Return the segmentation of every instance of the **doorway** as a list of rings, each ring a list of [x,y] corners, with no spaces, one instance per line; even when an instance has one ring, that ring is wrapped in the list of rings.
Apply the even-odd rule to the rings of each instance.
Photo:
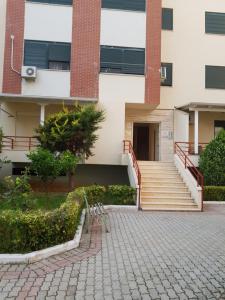
[[[148,161],[158,161],[159,159],[159,124],[157,123],[134,123],[133,132],[133,144],[134,150],[137,160]]]

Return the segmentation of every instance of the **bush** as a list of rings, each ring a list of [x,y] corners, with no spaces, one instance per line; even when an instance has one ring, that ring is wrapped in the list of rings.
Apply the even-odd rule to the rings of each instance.
[[[44,211],[38,210],[24,213],[20,210],[5,210],[0,213],[0,253],[23,253],[42,249],[62,243],[73,239],[77,227],[79,223],[82,207],[75,199],[75,193],[69,194],[65,203],[64,203],[58,208],[52,211]]]
[[[82,202],[84,197],[84,193],[85,191],[88,201],[89,205],[92,205],[97,202],[104,202],[105,200],[106,189],[104,186],[96,185],[90,185],[92,186],[82,187],[76,188],[74,192],[77,198]]]
[[[209,143],[209,144],[200,156],[199,167],[204,176],[205,184],[205,185],[214,186],[225,186],[225,130],[221,130],[221,131],[216,138]]]
[[[96,185],[91,185],[93,186],[81,187],[77,188],[75,191],[76,196],[81,200],[83,200],[84,190],[87,196],[88,202],[91,205],[97,202],[102,202],[103,204],[114,205],[135,205],[136,199],[135,200],[136,193],[136,189],[129,186],[123,185],[112,185],[107,187]]]
[[[225,186],[206,186],[204,189],[204,201],[225,201]]]

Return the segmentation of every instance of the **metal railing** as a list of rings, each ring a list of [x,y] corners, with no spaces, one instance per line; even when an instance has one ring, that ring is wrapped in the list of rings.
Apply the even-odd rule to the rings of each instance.
[[[138,209],[140,209],[140,205],[141,189],[141,175],[140,168],[139,168],[137,160],[135,155],[131,141],[127,140],[125,140],[123,141],[124,147],[123,152],[125,153],[123,154],[129,153],[131,156],[133,167],[135,171],[137,177],[138,183]]]
[[[193,142],[177,142],[177,143],[181,149],[186,153],[184,154],[191,155],[196,155],[195,152],[195,146]],[[198,146],[198,153],[197,155],[202,153],[205,149],[208,144],[209,143],[199,143]]]
[[[204,187],[204,177],[202,173],[196,167],[188,156],[189,152],[185,151],[186,150],[182,148],[182,145],[186,143],[176,142],[175,143],[175,154],[177,154],[177,155],[183,163],[185,167],[185,169],[188,169],[197,182],[197,186],[202,188],[202,195],[201,199],[202,203],[201,206],[203,210]]]
[[[38,145],[39,144],[37,139],[35,137],[23,136],[3,136],[2,144],[3,142],[2,151],[6,150],[25,151],[29,151],[35,149]]]

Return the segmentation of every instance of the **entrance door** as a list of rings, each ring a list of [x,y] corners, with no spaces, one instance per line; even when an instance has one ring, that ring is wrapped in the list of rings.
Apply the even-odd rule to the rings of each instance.
[[[134,124],[133,137],[133,142],[134,150],[137,160],[149,160],[149,124]]]
[[[134,150],[137,160],[142,160],[144,161],[148,160],[153,161],[157,161],[160,159],[159,156],[160,147],[159,142],[159,124],[157,123],[136,123],[134,124],[133,133],[133,144]]]

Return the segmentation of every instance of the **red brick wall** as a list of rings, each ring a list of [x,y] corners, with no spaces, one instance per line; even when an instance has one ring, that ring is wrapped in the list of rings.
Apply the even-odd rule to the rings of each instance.
[[[101,0],[74,0],[73,7],[73,28],[72,41],[71,64],[71,96],[90,98],[97,98],[98,94],[100,59],[100,29],[101,7]]]
[[[145,93],[145,103],[158,105],[160,102],[160,74],[159,70],[161,66],[161,17],[162,5],[161,0],[147,0],[147,6],[146,10],[147,20],[146,55],[146,70]]]
[[[24,26],[25,4],[25,0],[7,0],[7,6],[6,25],[5,48],[4,60],[3,83],[3,93],[21,94],[21,76],[18,74],[12,71],[10,66],[11,62],[11,35],[15,35],[14,42],[14,68],[20,72],[23,61],[23,56],[24,34]]]

